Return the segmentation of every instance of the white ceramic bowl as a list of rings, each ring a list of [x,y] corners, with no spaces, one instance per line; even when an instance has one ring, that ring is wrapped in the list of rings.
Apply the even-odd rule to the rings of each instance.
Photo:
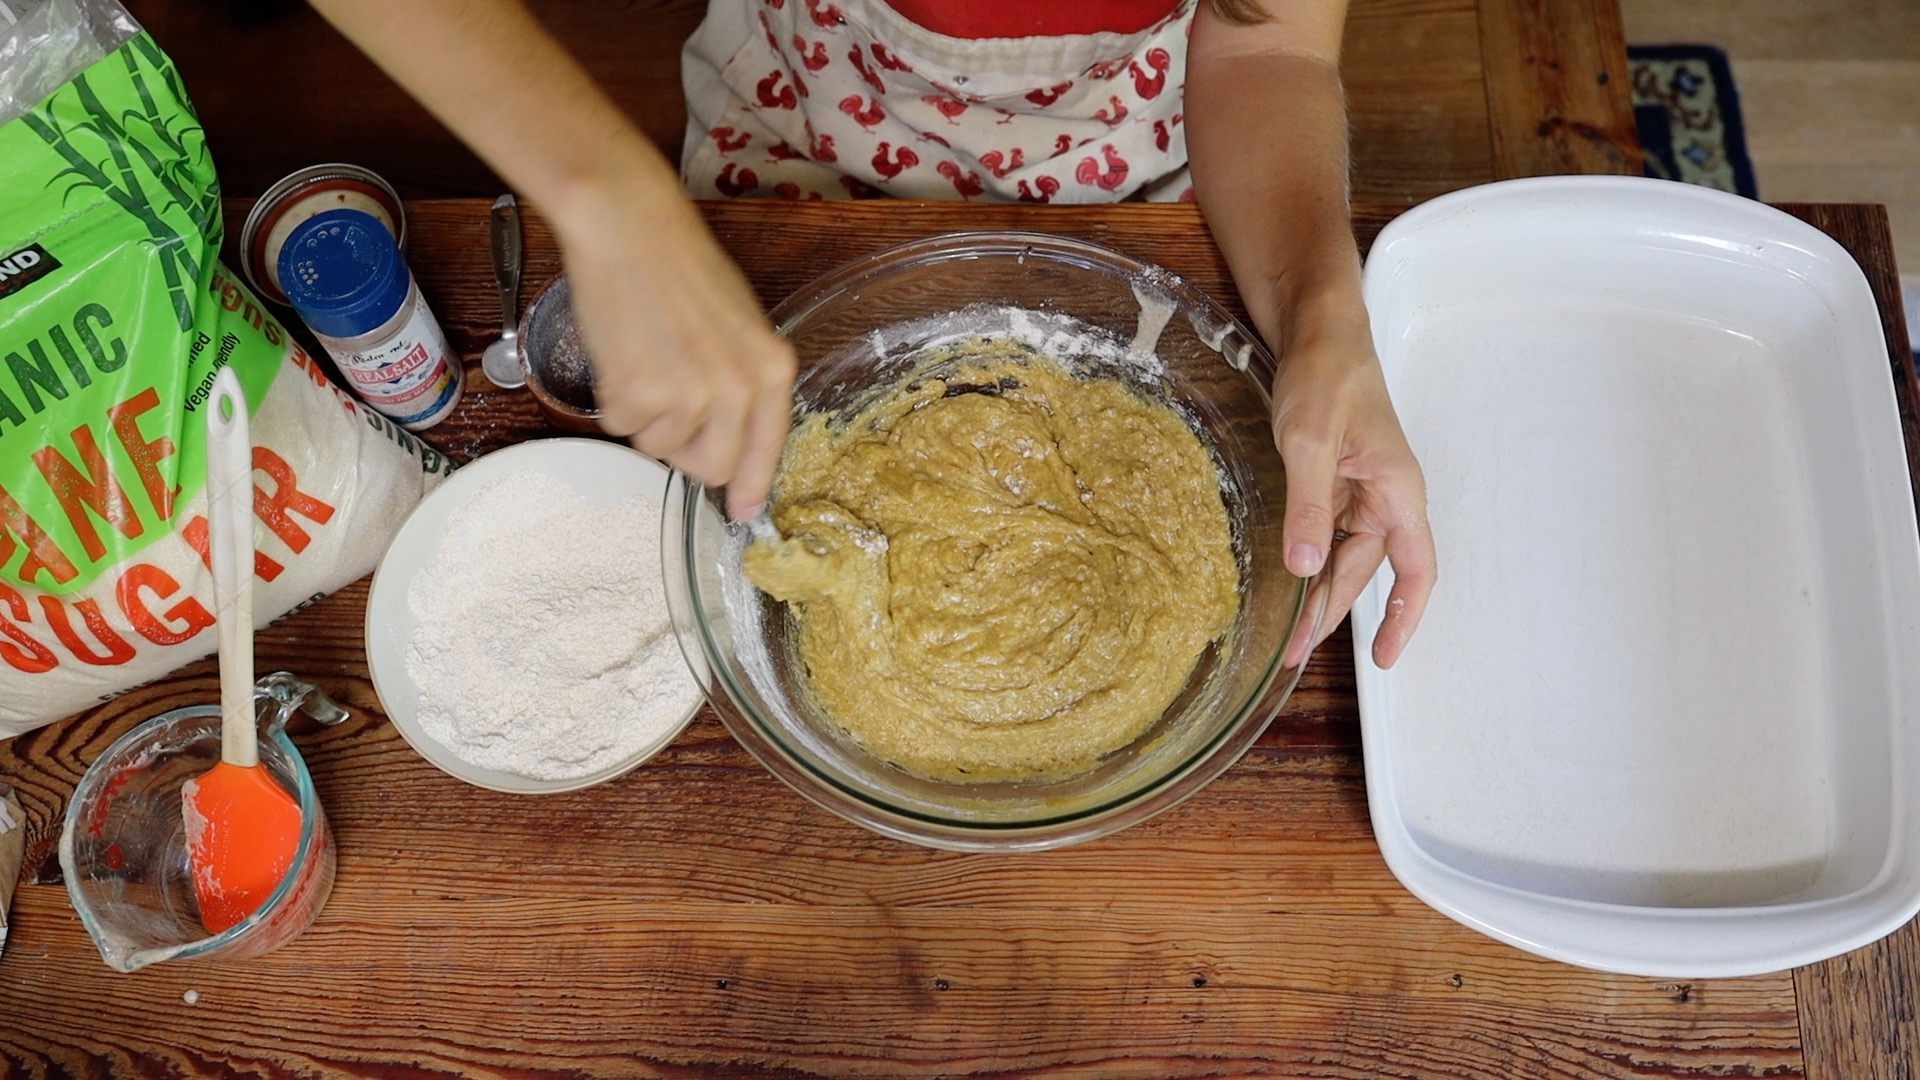
[[[470,764],[427,733],[418,720],[420,689],[409,672],[405,655],[419,622],[407,602],[411,582],[431,561],[451,515],[487,483],[520,469],[534,469],[562,482],[590,504],[597,505],[640,494],[658,506],[664,495],[669,470],[657,462],[621,444],[586,438],[557,438],[520,443],[486,455],[459,469],[421,502],[395,535],[374,576],[367,606],[365,636],[370,673],[384,710],[404,739],[423,757],[447,773],[480,787],[516,794],[545,794],[577,790],[605,782],[627,773],[674,740],[704,702],[697,695],[687,713],[628,759],[590,774],[563,780],[541,780]]]

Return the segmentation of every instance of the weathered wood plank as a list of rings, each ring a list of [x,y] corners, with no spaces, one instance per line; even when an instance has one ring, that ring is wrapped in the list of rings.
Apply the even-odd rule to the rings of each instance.
[[[1475,0],[1356,0],[1350,6],[1343,43],[1342,74],[1347,99],[1353,164],[1350,189],[1357,203],[1408,206],[1438,194],[1501,177],[1494,156],[1488,93],[1494,64],[1517,66],[1519,57],[1486,58],[1482,48],[1480,18]]]
[[[1628,86],[1628,68],[1618,5],[1587,0],[1481,0],[1480,37],[1487,70],[1487,91],[1496,178],[1582,173],[1641,175],[1643,164]]]
[[[0,1034],[0,1062],[104,1065],[113,1073],[230,1069],[246,1073],[566,1075],[570,1072],[693,1075],[1221,1076],[1594,1078],[1797,1075],[1799,1055],[1790,1002],[1777,981],[1738,980],[1685,989],[1646,980],[1570,980],[1562,967],[1508,950],[1491,953],[1471,931],[1419,917],[1264,915],[1216,911],[1199,889],[1170,909],[1118,912],[1099,906],[943,910],[608,899],[557,903],[534,889],[495,887],[373,903],[348,891],[301,940],[244,967],[184,966],[121,978],[81,953],[85,940],[33,895],[22,914],[47,952],[37,972],[68,992],[9,1002],[16,1024]]]
[[[1920,1006],[1920,922],[1909,922],[1904,928],[1874,944],[1822,963],[1806,966],[1794,972],[1809,1077],[1813,1080],[1912,1080],[1920,1075],[1920,1028],[1915,1022]],[[1822,229],[1842,244],[1861,266],[1877,300],[1888,348],[1892,380],[1908,454],[1909,474],[1920,506],[1920,387],[1908,341],[1890,230],[1884,207],[1788,204],[1781,207]]]

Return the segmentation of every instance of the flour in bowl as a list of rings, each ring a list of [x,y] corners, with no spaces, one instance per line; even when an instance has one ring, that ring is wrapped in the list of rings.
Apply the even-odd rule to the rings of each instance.
[[[665,606],[660,566],[659,509],[640,495],[591,506],[564,483],[536,470],[521,468],[480,488],[452,514],[432,559],[410,587],[407,603],[418,622],[407,652],[408,671],[419,690],[418,721],[430,736],[469,764],[539,780],[572,780],[621,764],[660,741],[695,707],[701,695],[680,654]]]

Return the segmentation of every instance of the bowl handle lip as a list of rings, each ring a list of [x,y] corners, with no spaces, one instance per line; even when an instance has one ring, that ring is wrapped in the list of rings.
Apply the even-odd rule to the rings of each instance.
[[[273,735],[283,731],[295,714],[303,715],[322,725],[333,726],[347,719],[350,714],[319,687],[284,670],[271,673],[258,679],[254,691],[254,704],[260,717],[263,733]]]

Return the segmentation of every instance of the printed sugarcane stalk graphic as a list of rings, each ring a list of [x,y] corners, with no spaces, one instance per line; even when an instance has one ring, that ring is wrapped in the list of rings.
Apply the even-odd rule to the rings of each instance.
[[[172,98],[197,125],[198,121],[197,112],[185,90],[184,85],[169,60],[149,35],[140,34],[126,42],[130,50],[137,50],[140,56],[145,58],[150,68],[165,84]],[[132,64],[131,58],[128,62],[131,70]]]
[[[121,114],[123,133],[127,119],[143,120],[153,137],[172,153],[160,160],[142,143],[131,139],[138,153],[175,199],[187,211],[196,229],[206,238],[209,249],[217,249],[221,241],[223,220],[220,203],[220,189],[214,171],[206,163],[207,149],[203,131],[196,122],[183,125],[184,130],[177,136],[157,105],[140,62],[144,56],[154,75],[165,81],[175,103],[181,105],[190,121],[198,121],[175,74],[150,38],[139,35],[120,51],[130,79],[145,112],[128,109]],[[186,144],[191,135],[200,135],[197,148],[190,152]],[[189,194],[197,188],[205,193],[197,200]]]
[[[128,165],[124,150],[133,149],[176,206],[186,212],[197,229],[204,231],[206,223],[203,219],[206,209],[181,184],[173,171],[150,147],[135,137],[113,117],[84,80],[75,80],[76,95],[111,149],[115,161],[121,168],[123,179],[131,190],[139,187],[138,176]],[[137,117],[159,132],[170,145],[165,148],[172,152],[171,162],[181,162],[185,152],[164,129],[158,118],[128,110],[122,115]],[[135,71],[132,76],[142,96],[147,98],[151,110],[151,100]]]
[[[20,117],[21,121],[69,165],[48,183],[52,184],[69,175],[78,177],[80,184],[93,186],[145,227],[159,263],[181,330],[193,329],[192,292],[197,288],[200,266],[188,243],[153,207],[128,155],[130,145],[177,203],[194,218],[196,203],[159,166],[155,155],[109,115],[83,73],[69,83],[89,117],[89,122],[76,123],[62,130],[52,122],[51,102]],[[74,141],[79,132],[91,132],[105,148],[108,160],[96,162]]]

